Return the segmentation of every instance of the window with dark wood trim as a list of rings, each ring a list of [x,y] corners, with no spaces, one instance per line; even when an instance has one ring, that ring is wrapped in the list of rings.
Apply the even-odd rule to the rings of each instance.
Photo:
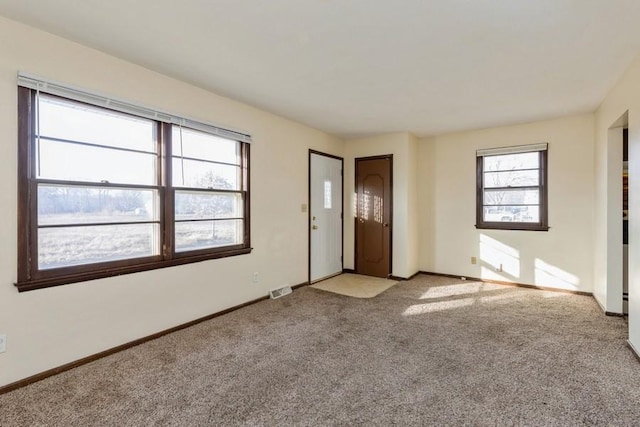
[[[476,163],[477,173],[476,218],[476,228],[483,229],[526,230],[548,231],[547,162],[547,144],[534,144],[536,145],[478,150]]]
[[[92,105],[24,87],[18,87],[19,146],[18,183],[18,290],[23,291],[241,254],[250,253],[249,208],[249,144],[203,131]]]

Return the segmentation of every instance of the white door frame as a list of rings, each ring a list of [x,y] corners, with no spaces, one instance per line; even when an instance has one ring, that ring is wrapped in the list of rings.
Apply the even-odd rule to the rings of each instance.
[[[335,274],[341,274],[344,267],[344,172],[344,159],[341,157],[310,149],[308,157],[308,227],[308,282],[312,283],[311,269],[312,263],[312,217],[313,208],[312,201],[312,157],[313,155],[326,157],[338,160],[341,162],[340,198],[340,213],[341,217],[340,226],[340,255],[341,253],[340,271]],[[318,279],[314,281],[322,280],[322,278]]]

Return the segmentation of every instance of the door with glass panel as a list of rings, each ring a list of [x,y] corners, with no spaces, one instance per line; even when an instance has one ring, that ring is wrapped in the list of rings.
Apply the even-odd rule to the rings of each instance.
[[[342,198],[342,169],[343,159],[317,152],[310,152],[310,199],[309,216],[310,238],[310,252],[309,269],[310,283],[342,273],[342,213],[343,209]]]

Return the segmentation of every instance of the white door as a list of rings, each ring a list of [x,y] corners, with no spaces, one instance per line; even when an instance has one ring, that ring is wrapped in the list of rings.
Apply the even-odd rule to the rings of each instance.
[[[310,158],[310,273],[310,281],[312,282],[341,273],[342,269],[342,159],[311,153]]]

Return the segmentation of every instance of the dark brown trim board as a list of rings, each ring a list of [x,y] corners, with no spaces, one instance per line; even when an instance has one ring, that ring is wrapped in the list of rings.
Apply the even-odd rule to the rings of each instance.
[[[420,274],[422,273],[419,271],[410,276],[407,280],[410,280],[414,278]]]
[[[613,317],[622,317],[626,316],[622,313],[619,313],[607,311],[603,305],[602,305],[598,299],[594,297],[594,299],[596,302],[598,306],[606,316]]]
[[[202,322],[207,321],[259,302],[269,299],[267,295],[206,316],[164,330],[129,342],[86,357],[77,360],[45,371],[7,385],[0,387],[0,395],[28,385],[69,370],[79,366],[84,365],[102,358],[153,340],[169,334],[195,325]],[[292,290],[309,285],[308,281],[292,286]]]
[[[315,154],[343,161],[343,158],[339,156],[334,155],[319,151],[311,149],[309,149],[309,154]]]
[[[293,290],[307,286],[311,285],[309,284],[311,283],[307,281],[296,285],[291,286],[292,290]]]
[[[434,276],[454,278],[459,279],[463,278],[470,281],[477,281],[485,283],[490,283],[510,286],[528,288],[549,291],[564,293],[587,296],[593,296],[592,292],[577,291],[554,288],[521,283],[484,279],[466,276],[431,272],[421,271],[420,274],[432,275]]]
[[[623,317],[626,316],[622,313],[617,313],[608,311],[604,311],[604,312],[606,316],[615,317]]]

